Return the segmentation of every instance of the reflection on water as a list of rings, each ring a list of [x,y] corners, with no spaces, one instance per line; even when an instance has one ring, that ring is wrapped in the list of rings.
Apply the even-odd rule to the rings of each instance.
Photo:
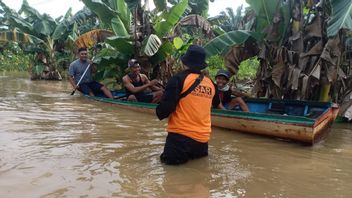
[[[218,129],[214,129],[209,148],[209,157],[195,160],[181,166],[165,166],[159,162],[159,155],[162,150],[166,135],[164,131],[165,123],[157,120],[155,116],[137,113],[87,99],[78,95],[70,96],[71,90],[67,82],[35,82],[22,78],[0,77],[0,197],[350,197],[352,193],[352,141],[351,124],[335,124],[327,139],[311,148],[303,145]]]

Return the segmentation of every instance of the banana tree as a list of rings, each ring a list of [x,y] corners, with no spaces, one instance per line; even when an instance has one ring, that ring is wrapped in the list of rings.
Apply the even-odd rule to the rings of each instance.
[[[209,6],[209,2],[214,2],[214,0],[189,0],[188,3],[188,8],[185,16],[193,14],[202,16],[203,17],[207,17],[208,15]],[[167,5],[168,4],[174,5],[178,4],[182,2],[181,0],[155,0],[153,1],[155,6],[158,11],[162,11],[168,8]]]
[[[94,16],[86,10],[79,13],[73,16],[70,8],[63,17],[56,19],[51,18],[49,15],[40,13],[28,4],[27,0],[23,0],[22,5],[18,13],[6,6],[4,3],[0,1],[0,5],[4,12],[4,17],[9,30],[17,29],[17,31],[30,36],[30,37],[33,42],[26,46],[26,50],[36,54],[35,64],[32,69],[32,79],[55,79],[60,80],[61,76],[59,70],[59,61],[57,61],[57,56],[65,51],[64,49],[67,39],[77,25],[85,23],[86,25],[89,20],[94,21]]]
[[[220,27],[223,31],[227,32],[236,30],[243,29],[241,26],[242,25],[241,22],[243,17],[242,14],[242,10],[243,6],[242,5],[236,9],[236,14],[233,9],[228,7],[225,11],[220,12],[220,14],[214,17],[211,17],[208,19],[210,23],[214,26],[216,26]]]
[[[163,12],[159,11],[160,7],[156,8],[156,15],[150,16],[151,12],[143,8],[145,8],[140,1],[127,1],[122,0],[112,1],[90,0],[83,0],[83,3],[97,15],[103,27],[110,29],[114,32],[114,36],[110,37],[105,41],[107,48],[102,51],[102,54],[97,56],[97,63],[103,65],[99,66],[98,76],[102,78],[111,77],[115,77],[121,74],[127,66],[127,60],[133,57],[140,59],[145,70],[148,71],[155,65],[161,62],[168,54],[169,47],[170,42],[168,38],[168,33],[172,31],[174,25],[178,22],[188,6],[188,0],[182,0],[177,4],[167,8]]]
[[[255,49],[255,46],[260,50],[255,53],[251,53],[260,59],[260,65],[254,90],[257,96],[262,96],[280,98],[286,98],[306,100],[326,100],[331,98],[335,94],[334,102],[337,100],[335,83],[339,80],[343,79],[344,75],[339,66],[342,52],[343,36],[341,29],[352,29],[352,2],[348,0],[335,1],[295,0],[284,1],[276,0],[260,1],[262,0],[246,0],[256,15],[255,20],[247,34],[260,34],[260,37],[252,36],[247,38],[255,38],[254,42],[247,39],[239,40],[239,33],[229,32],[219,36],[206,45],[209,55],[216,54],[222,54],[228,60],[233,60],[225,62],[226,66],[234,73],[237,71],[238,65],[243,59],[248,57],[249,48],[247,44]],[[216,46],[221,43],[226,46],[224,50]],[[328,22],[328,26],[322,25]],[[250,21],[242,21],[245,23]]]

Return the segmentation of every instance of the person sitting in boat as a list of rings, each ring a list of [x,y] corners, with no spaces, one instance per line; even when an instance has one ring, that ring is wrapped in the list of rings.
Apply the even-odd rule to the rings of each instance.
[[[150,81],[146,75],[140,73],[141,69],[139,63],[136,59],[132,59],[128,61],[128,66],[130,69],[130,73],[126,74],[122,79],[126,92],[127,100],[130,101],[137,102],[154,103],[158,103],[160,100],[163,93],[163,89],[157,86],[159,82],[155,79]]]
[[[217,73],[215,77],[216,83],[219,91],[219,95],[221,103],[219,107],[219,108],[224,109],[231,110],[237,106],[240,106],[241,110],[245,112],[249,112],[249,109],[247,105],[241,97],[246,96],[246,95],[238,91],[232,90],[231,86],[229,84],[230,77],[230,73],[226,70],[220,69]],[[234,99],[232,95],[236,96]]]
[[[79,90],[82,94],[93,96],[102,93],[107,97],[109,98],[113,98],[112,94],[108,88],[100,83],[97,82],[92,80],[92,73],[95,70],[93,66],[91,68],[92,61],[88,59],[88,53],[86,48],[79,48],[78,50],[79,58],[71,63],[69,67],[69,81],[73,88]],[[89,67],[87,71],[86,71],[87,67]],[[78,84],[79,80],[81,82]],[[84,75],[85,70],[86,72]]]

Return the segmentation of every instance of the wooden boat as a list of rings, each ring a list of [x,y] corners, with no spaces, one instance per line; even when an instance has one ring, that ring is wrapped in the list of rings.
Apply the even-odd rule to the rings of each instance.
[[[251,112],[243,112],[238,109],[232,110],[231,111],[215,109],[212,110],[212,126],[224,128],[236,131],[258,134],[297,141],[309,144],[311,145],[318,141],[323,134],[328,130],[333,122],[336,118],[338,111],[337,105],[327,102],[317,102],[305,101],[285,100],[263,99],[254,99],[250,98],[245,100]],[[113,99],[109,99],[104,97],[88,96],[88,98],[103,102],[110,103],[126,109],[128,109],[140,112],[156,114],[155,113],[156,104],[133,102],[129,102],[125,100]],[[113,92],[114,97],[125,94],[120,92]]]

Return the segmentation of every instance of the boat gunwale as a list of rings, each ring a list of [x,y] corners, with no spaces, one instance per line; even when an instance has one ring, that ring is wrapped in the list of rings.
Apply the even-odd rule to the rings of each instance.
[[[306,126],[314,126],[318,124],[317,121],[320,117],[326,113],[326,112],[317,118],[315,119],[298,116],[288,115],[279,115],[263,113],[246,112],[215,109],[212,109],[212,116],[227,117],[231,117],[241,119],[246,119],[264,121],[268,122],[281,123],[286,123],[299,125]],[[121,100],[92,96],[84,95],[87,97],[95,100],[124,106],[137,107],[147,108],[152,109],[156,108],[157,104],[149,103],[137,102],[133,102]]]

